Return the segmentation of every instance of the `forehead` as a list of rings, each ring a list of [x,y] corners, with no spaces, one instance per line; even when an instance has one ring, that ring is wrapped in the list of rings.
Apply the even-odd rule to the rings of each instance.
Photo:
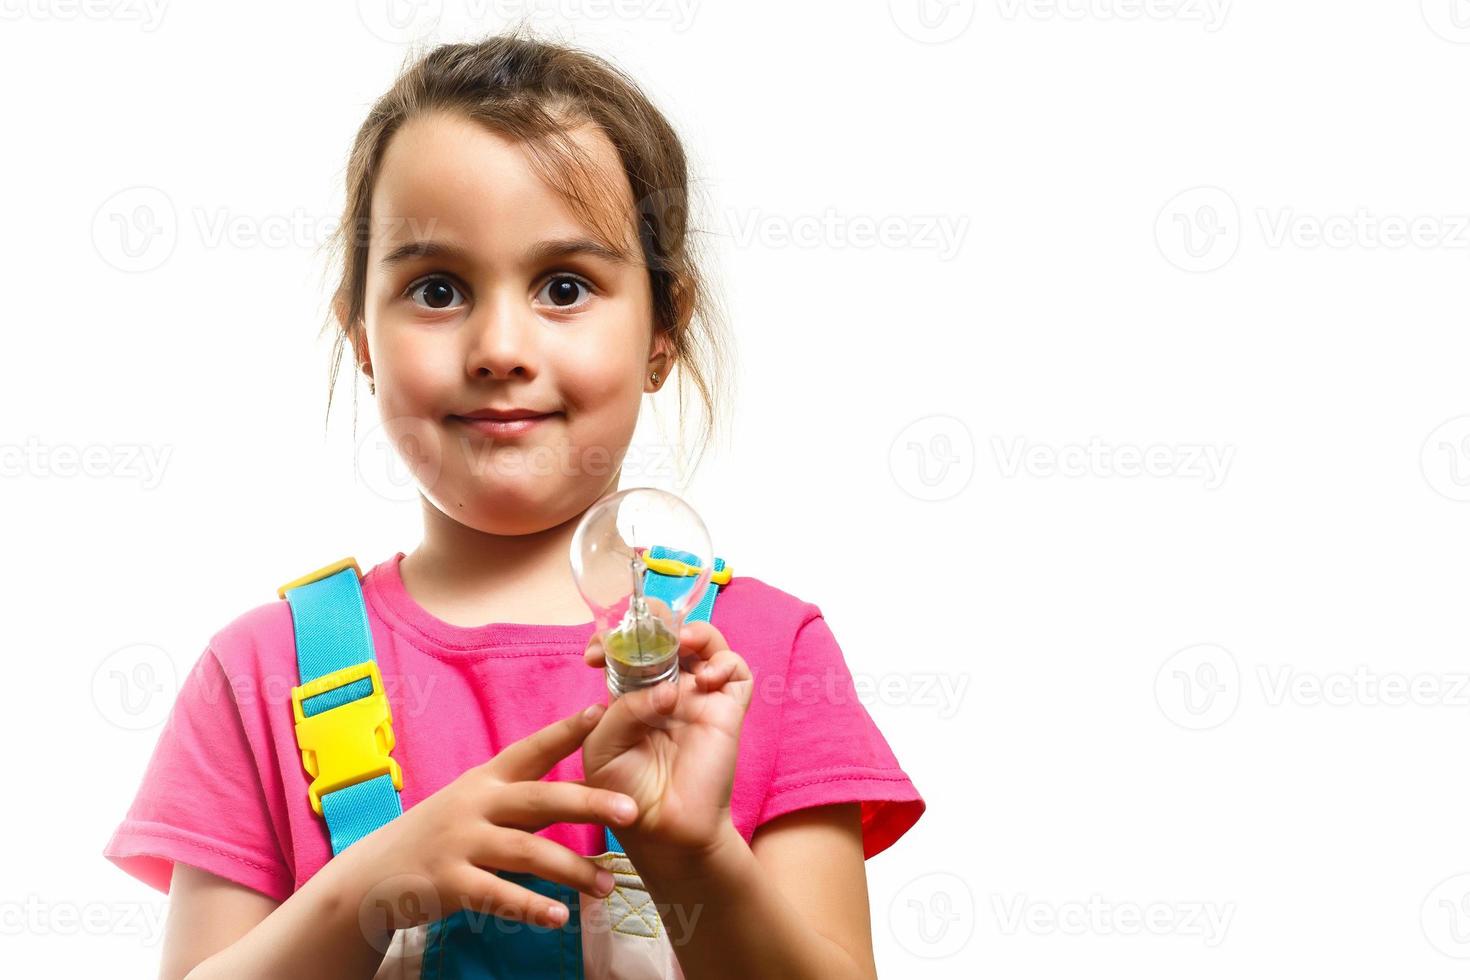
[[[497,254],[507,257],[520,252],[525,245],[550,238],[595,237],[595,230],[579,217],[562,195],[538,174],[527,147],[493,131],[485,125],[458,114],[437,112],[412,118],[391,138],[382,159],[371,200],[372,234],[370,252],[418,237],[452,238],[493,260]],[[632,193],[615,148],[600,128],[587,123],[566,132],[582,151],[596,174],[596,196],[611,198],[601,208],[616,204],[625,216],[632,210]]]

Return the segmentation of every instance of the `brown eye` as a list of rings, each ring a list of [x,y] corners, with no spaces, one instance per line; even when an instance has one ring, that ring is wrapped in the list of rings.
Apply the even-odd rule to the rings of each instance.
[[[566,275],[560,275],[550,278],[537,297],[545,304],[558,309],[570,309],[582,304],[586,300],[581,294],[591,295],[590,285],[579,278]]]
[[[463,299],[456,287],[448,280],[441,277],[433,277],[421,281],[410,288],[409,297],[419,305],[435,310],[447,309],[456,305],[456,297],[461,304]]]

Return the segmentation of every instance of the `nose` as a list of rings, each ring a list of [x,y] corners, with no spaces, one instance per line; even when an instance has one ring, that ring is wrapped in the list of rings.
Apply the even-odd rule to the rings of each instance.
[[[536,317],[522,299],[502,292],[479,305],[465,324],[470,336],[466,365],[469,376],[474,380],[519,378],[529,379],[535,377],[539,370]]]

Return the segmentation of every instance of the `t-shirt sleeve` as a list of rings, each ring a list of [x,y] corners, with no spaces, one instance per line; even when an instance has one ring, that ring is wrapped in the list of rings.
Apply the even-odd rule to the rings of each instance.
[[[294,883],[275,833],[257,765],[227,674],[213,651],[207,648],[185,679],[147,767],[140,790],[102,853],[126,872],[164,893],[168,891],[174,862],[184,862],[283,901],[292,893]]]
[[[861,803],[864,857],[871,857],[891,845],[915,823],[926,806],[859,697],[850,671],[828,623],[815,606],[812,614],[797,630],[782,692],[779,738],[774,774],[756,825],[797,810],[835,803]]]

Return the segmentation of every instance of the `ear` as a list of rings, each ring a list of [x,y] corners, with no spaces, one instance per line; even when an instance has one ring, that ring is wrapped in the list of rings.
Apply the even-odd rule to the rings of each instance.
[[[652,349],[645,368],[644,391],[650,393],[658,391],[668,379],[676,359],[667,332],[658,332],[653,340]],[[655,373],[659,376],[657,382],[652,381]]]
[[[645,373],[645,391],[657,391],[668,378],[677,360],[669,331],[656,328],[649,360]],[[675,276],[670,283],[670,293],[674,312],[675,330],[684,331],[691,321],[694,310],[693,294],[685,278]],[[660,378],[658,384],[652,384],[651,377],[655,370]]]

